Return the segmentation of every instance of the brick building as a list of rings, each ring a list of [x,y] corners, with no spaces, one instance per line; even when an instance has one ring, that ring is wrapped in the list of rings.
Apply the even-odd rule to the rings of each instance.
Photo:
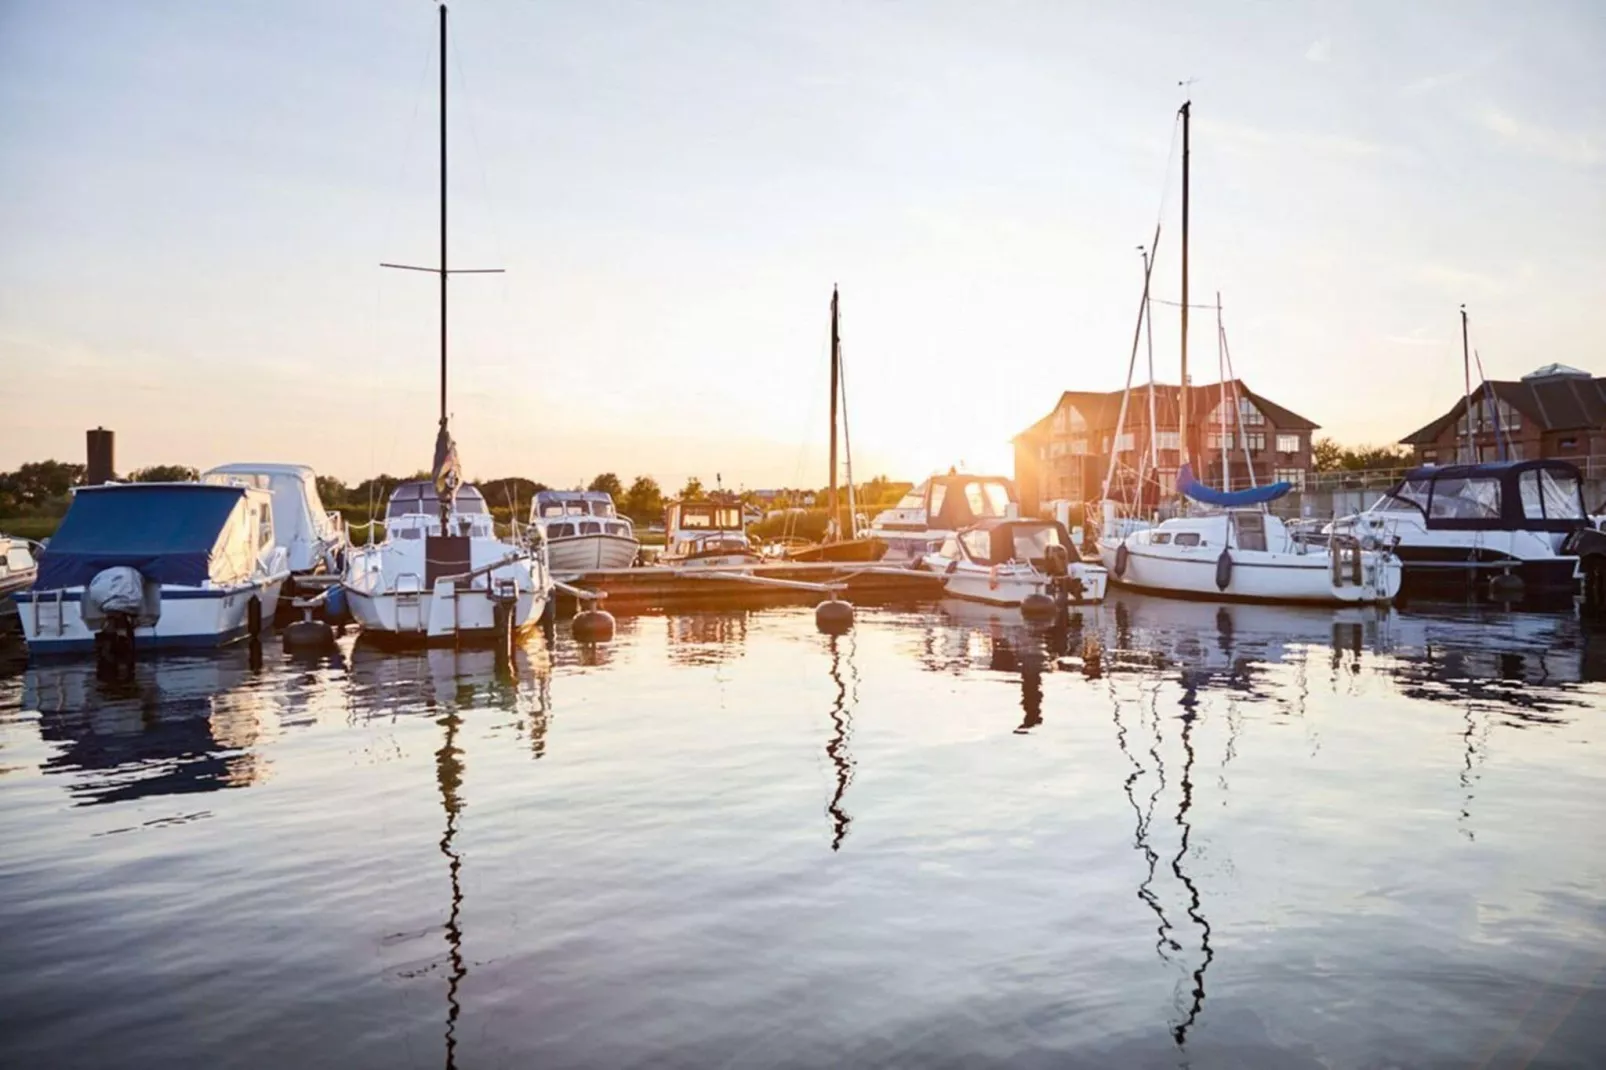
[[[1586,467],[1584,459],[1606,455],[1606,379],[1565,365],[1550,364],[1516,381],[1488,381],[1476,387],[1470,399],[1460,397],[1445,414],[1400,441],[1411,448],[1416,463],[1443,464],[1475,460],[1565,458]],[[1474,457],[1470,455],[1466,440],[1470,407]]]
[[[1149,500],[1173,487],[1181,456],[1180,387],[1161,384],[1133,387],[1119,443],[1114,442],[1124,392],[1099,393],[1066,391],[1050,413],[1015,437],[1015,478],[1024,514],[1037,514],[1046,501],[1057,499],[1084,502],[1099,500],[1112,446],[1117,447],[1118,476],[1130,477],[1151,447],[1149,391],[1154,390],[1155,428],[1153,439],[1158,458],[1157,479],[1144,492]],[[1226,415],[1226,443],[1230,452],[1230,482],[1233,489],[1250,486],[1250,465],[1257,485],[1285,479],[1301,487],[1311,467],[1312,434],[1319,425],[1251,391],[1241,379],[1189,388],[1190,445],[1197,479],[1221,486],[1222,416]]]

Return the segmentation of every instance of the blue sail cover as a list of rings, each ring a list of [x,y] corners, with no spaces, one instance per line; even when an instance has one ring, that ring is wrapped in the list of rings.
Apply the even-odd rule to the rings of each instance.
[[[1178,472],[1177,491],[1190,499],[1198,502],[1225,507],[1236,507],[1262,504],[1281,498],[1293,490],[1293,484],[1286,482],[1279,482],[1260,487],[1231,492],[1219,491],[1197,482],[1192,473],[1190,465],[1184,464]]]
[[[69,511],[39,559],[36,591],[85,586],[101,570],[114,566],[131,566],[152,582],[198,587],[209,579],[212,554],[238,501],[245,495],[244,487],[197,484],[133,484],[81,488],[74,496]]]

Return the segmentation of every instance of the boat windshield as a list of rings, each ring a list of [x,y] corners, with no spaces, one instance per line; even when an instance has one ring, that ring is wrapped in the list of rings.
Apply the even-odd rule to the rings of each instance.
[[[1013,558],[1018,561],[1039,561],[1045,558],[1047,546],[1061,545],[1057,528],[1052,525],[1025,527],[1017,525],[1013,529]]]
[[[1429,507],[1429,519],[1462,519],[1479,520],[1498,519],[1501,515],[1501,491],[1499,478],[1491,477],[1443,478],[1434,481]]]
[[[1373,508],[1378,511],[1413,511],[1426,514],[1429,495],[1430,480],[1423,478],[1407,480],[1379,500]]]
[[[1524,471],[1518,480],[1524,516],[1529,519],[1553,519],[1576,520],[1585,518],[1578,479],[1571,475],[1559,475],[1547,469]]]
[[[612,517],[616,515],[614,506],[610,501],[590,501],[590,512],[592,516],[603,517]]]
[[[399,486],[388,501],[386,519],[412,515],[438,516],[440,510],[440,502],[432,485],[427,483],[412,483]],[[482,515],[488,513],[484,497],[476,487],[466,486],[459,488],[455,500],[455,513],[462,515]]]
[[[1006,517],[1009,504],[1009,495],[1006,487],[997,482],[972,482],[965,485],[966,501],[973,515],[979,518]]]
[[[925,498],[929,485],[929,480],[914,487],[900,499],[895,508],[900,509],[923,509],[925,505]]]

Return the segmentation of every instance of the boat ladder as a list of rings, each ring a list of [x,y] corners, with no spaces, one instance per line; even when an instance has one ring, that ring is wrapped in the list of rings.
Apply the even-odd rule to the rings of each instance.
[[[32,604],[34,631],[37,636],[45,636],[46,617],[44,612],[47,608],[51,611],[48,626],[52,628],[55,636],[60,638],[64,633],[64,590],[59,588],[47,593],[54,596],[48,599],[41,593],[35,593]]]

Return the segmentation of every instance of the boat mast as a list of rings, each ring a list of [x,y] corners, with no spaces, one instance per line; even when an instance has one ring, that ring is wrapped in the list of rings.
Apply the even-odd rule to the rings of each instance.
[[[837,410],[839,387],[839,370],[838,290],[834,284],[831,305],[830,432],[829,459],[830,471],[828,496],[831,514],[826,531],[826,542],[837,542],[839,517],[837,482]]]
[[[448,279],[451,274],[492,274],[504,272],[501,268],[449,269],[447,241],[448,225],[448,157],[447,62],[448,55],[447,6],[444,2],[439,5],[439,40],[440,56],[439,89],[440,106],[439,113],[439,203],[440,257],[438,267],[382,262],[380,267],[434,273],[440,277],[440,343],[439,424],[435,476],[438,483],[447,465],[451,468],[454,480],[460,479],[455,448],[447,431]],[[441,518],[444,532],[451,513],[452,503],[444,494],[441,499]],[[451,486],[455,495],[455,481]]]
[[[1183,126],[1181,207],[1182,224],[1181,247],[1181,363],[1180,418],[1182,461],[1187,465],[1190,455],[1188,352],[1189,284],[1188,269],[1190,132],[1191,100],[1184,102],[1180,109]]]
[[[1222,491],[1230,492],[1230,446],[1226,407],[1228,398],[1225,363],[1222,349],[1223,330],[1221,300],[1219,290],[1216,295],[1216,307],[1218,350],[1218,378],[1221,384],[1218,409],[1220,445],[1222,461]]]
[[[1149,297],[1147,283],[1150,276],[1151,266],[1149,250],[1140,246],[1143,257],[1145,280],[1145,295],[1143,305],[1144,327],[1148,366],[1148,415],[1150,435],[1150,469],[1157,472],[1160,466],[1159,455],[1155,390],[1156,382],[1153,355],[1152,324],[1152,302]]]
[[[1477,463],[1472,427],[1470,401],[1471,390],[1470,381],[1470,367],[1468,341],[1468,317],[1464,303],[1460,308],[1463,348],[1464,382],[1464,395],[1463,418],[1465,429],[1465,438],[1467,455],[1465,463]]]

